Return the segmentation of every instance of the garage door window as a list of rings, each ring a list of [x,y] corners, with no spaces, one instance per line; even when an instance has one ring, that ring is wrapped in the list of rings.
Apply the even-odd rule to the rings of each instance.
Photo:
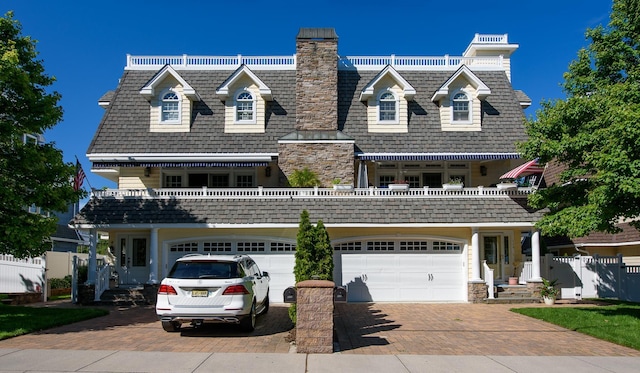
[[[428,249],[428,242],[426,241],[404,241],[400,242],[400,250],[403,251],[427,251]]]
[[[203,251],[206,252],[231,252],[231,242],[204,242],[203,245]]]

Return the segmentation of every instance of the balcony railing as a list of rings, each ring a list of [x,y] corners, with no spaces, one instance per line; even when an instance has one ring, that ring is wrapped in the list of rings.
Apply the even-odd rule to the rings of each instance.
[[[234,70],[244,64],[251,69],[260,70],[295,70],[297,63],[296,55],[286,56],[191,56],[186,54],[181,56],[139,56],[127,55],[127,61],[126,70],[157,70],[168,64],[177,69],[204,70]],[[349,56],[339,57],[338,68],[342,70],[379,70],[390,64],[398,71],[409,70],[424,70],[428,71],[443,70],[456,70],[463,64],[472,69],[497,70],[504,70],[502,56],[465,57],[461,56],[401,56],[390,55],[386,56]]]
[[[251,188],[172,188],[150,189],[109,189],[92,191],[92,196],[99,199],[104,198],[110,198],[123,199],[128,198],[151,199],[279,199],[302,198],[488,198],[519,197],[524,198],[534,190],[534,188],[502,189],[480,186],[473,188],[465,188],[458,190],[447,190],[440,188],[411,188],[406,191],[397,191],[386,188],[371,187],[367,188],[358,188],[348,191],[335,190],[331,188],[267,188],[263,187]]]

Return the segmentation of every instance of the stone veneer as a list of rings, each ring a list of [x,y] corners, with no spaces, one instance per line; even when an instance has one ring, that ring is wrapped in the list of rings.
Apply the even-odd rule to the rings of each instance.
[[[352,143],[285,143],[279,144],[278,153],[279,151],[278,165],[284,176],[287,178],[291,175],[293,171],[307,167],[316,173],[320,181],[320,187],[331,187],[332,180],[339,178],[343,184],[354,184],[354,147]]]
[[[336,130],[338,117],[338,67],[337,36],[333,29],[301,29],[296,41],[296,130]]]
[[[479,303],[483,302],[487,299],[488,293],[488,288],[486,282],[468,282],[468,301],[472,303]]]
[[[321,280],[308,280],[296,284],[297,294],[296,348],[298,353],[333,353],[333,315],[334,309],[333,296],[333,292],[335,284],[331,281]]]

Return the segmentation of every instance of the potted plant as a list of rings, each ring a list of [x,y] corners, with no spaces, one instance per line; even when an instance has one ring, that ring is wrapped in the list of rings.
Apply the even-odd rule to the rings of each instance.
[[[517,188],[518,185],[517,184],[514,179],[502,179],[496,186],[497,188],[502,190],[505,189],[510,189]]]
[[[559,291],[555,286],[557,285],[557,279],[550,281],[543,278],[542,280],[543,284],[540,292],[545,304],[550,305],[554,304]]]
[[[408,191],[410,186],[406,180],[394,180],[393,183],[388,184],[388,188],[391,190],[402,191]]]
[[[461,190],[464,186],[461,178],[457,177],[453,177],[445,184],[443,184],[443,189],[448,190]]]
[[[340,178],[336,178],[332,180],[333,188],[334,190],[349,191],[353,190],[353,185],[351,184],[342,184]]]
[[[295,187],[314,187],[320,184],[317,174],[306,167],[303,169],[294,170],[288,180],[290,186]]]

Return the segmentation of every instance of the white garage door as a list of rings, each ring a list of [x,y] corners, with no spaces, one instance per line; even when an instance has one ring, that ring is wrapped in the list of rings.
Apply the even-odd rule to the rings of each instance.
[[[348,300],[352,302],[391,301],[465,301],[467,296],[466,268],[462,253],[461,244],[425,241],[420,245],[421,249],[415,250],[406,250],[406,241],[383,241],[384,249],[375,250],[378,242],[369,244],[365,241],[359,250],[342,250],[335,255],[336,272],[335,276],[348,289]]]
[[[295,278],[293,272],[295,261],[295,245],[287,242],[249,241],[211,241],[205,240],[191,242],[172,244],[167,255],[167,273],[177,259],[185,255],[194,253],[216,255],[230,255],[243,254],[251,256],[262,271],[269,272],[270,280],[270,289],[269,293],[270,301],[274,303],[283,303],[283,293],[286,288],[295,285]]]

